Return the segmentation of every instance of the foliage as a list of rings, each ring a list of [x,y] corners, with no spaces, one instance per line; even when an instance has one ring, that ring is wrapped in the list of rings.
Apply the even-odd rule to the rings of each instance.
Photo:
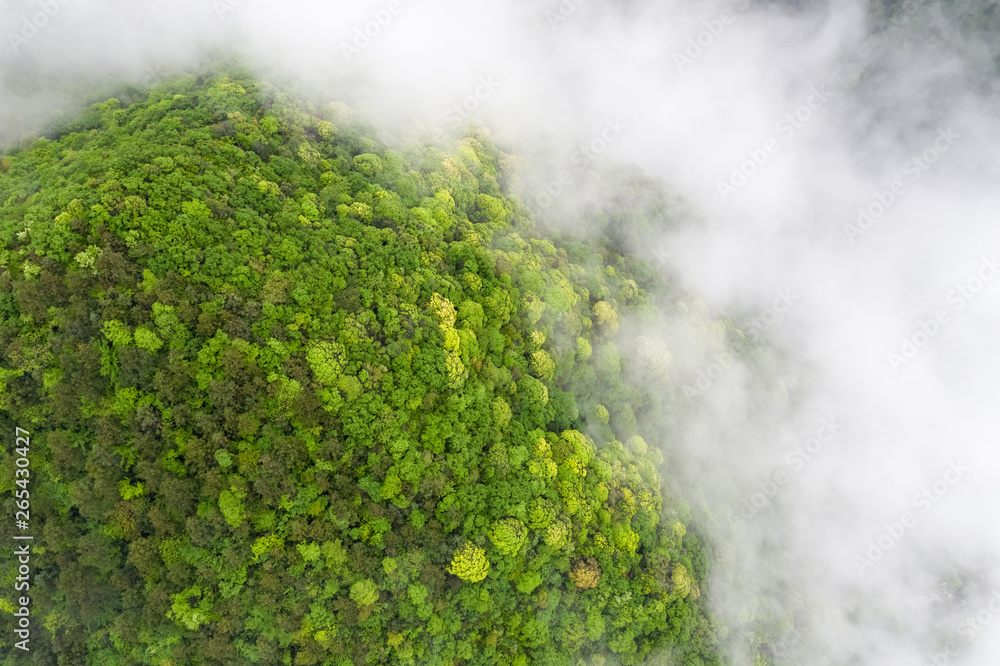
[[[140,326],[134,331],[134,338],[136,346],[151,352],[156,352],[162,347],[163,341],[152,331],[147,328]]]
[[[696,582],[688,570],[683,564],[678,562],[673,565],[671,577],[674,593],[683,598],[689,597],[696,598],[700,595]]]
[[[489,532],[490,540],[501,552],[510,557],[516,556],[527,543],[528,531],[524,524],[518,518],[504,518],[494,523]]]
[[[591,557],[584,559],[578,559],[574,564],[568,575],[573,581],[576,587],[580,589],[588,589],[597,587],[601,574],[600,566],[595,558]]]
[[[312,105],[234,68],[218,68],[102,101],[51,136],[7,150],[0,186],[0,421],[32,430],[33,555],[32,610],[57,630],[34,633],[29,663],[159,664],[540,663],[637,663],[655,651],[668,651],[678,663],[719,664],[708,612],[697,591],[709,565],[685,502],[667,489],[657,470],[665,437],[647,424],[676,414],[678,390],[649,392],[632,380],[656,364],[637,363],[615,341],[636,317],[648,315],[649,270],[606,240],[545,235],[521,199],[509,193],[517,163],[479,129],[451,147],[389,146],[341,104]],[[4,488],[14,488],[13,461],[4,451]],[[652,346],[664,368],[670,353]]]
[[[370,579],[367,578],[354,583],[350,589],[350,598],[360,606],[369,606],[375,603],[379,597],[379,590],[375,583]]]
[[[478,582],[484,579],[489,572],[490,564],[483,549],[468,542],[456,551],[448,568],[449,572],[468,582]]]

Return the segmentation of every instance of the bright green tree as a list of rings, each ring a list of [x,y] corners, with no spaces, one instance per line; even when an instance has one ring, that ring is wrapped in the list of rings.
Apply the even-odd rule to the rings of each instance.
[[[518,591],[524,594],[529,594],[535,590],[542,582],[542,577],[540,571],[529,571],[519,576],[516,587],[517,587]]]
[[[109,320],[103,324],[103,331],[108,340],[116,347],[123,347],[132,343],[132,335],[128,328],[120,321],[116,320]]]
[[[542,497],[536,497],[531,503],[528,514],[528,525],[531,529],[542,530],[549,526],[558,513],[558,508],[550,501]]]
[[[162,347],[163,341],[152,331],[145,327],[140,326],[135,329],[134,336],[135,342],[138,347],[142,348],[154,353]]]
[[[539,350],[532,353],[530,357],[530,363],[532,371],[536,376],[543,381],[548,381],[552,379],[555,369],[555,364],[549,355],[545,350]]]
[[[218,503],[224,518],[231,527],[236,528],[240,526],[245,518],[245,510],[241,498],[231,490],[228,489],[221,492]]]
[[[489,537],[492,543],[503,553],[511,557],[516,556],[527,542],[528,531],[523,522],[516,518],[504,518],[493,523],[489,531]]]
[[[617,313],[611,305],[605,301],[599,301],[593,306],[593,310],[597,323],[600,327],[602,332],[608,337],[613,337],[618,331],[619,326]]]
[[[486,577],[490,569],[490,563],[486,556],[485,550],[467,541],[466,544],[455,551],[451,562],[446,571],[451,573],[468,582],[479,582]]]
[[[373,580],[366,578],[354,583],[350,589],[350,597],[359,607],[370,606],[379,600],[379,591]]]

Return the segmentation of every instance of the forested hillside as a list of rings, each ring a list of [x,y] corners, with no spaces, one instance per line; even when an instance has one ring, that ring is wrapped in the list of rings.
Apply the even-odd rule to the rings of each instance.
[[[622,321],[656,315],[645,270],[604,243],[542,236],[531,213],[507,187],[517,163],[480,131],[443,150],[416,142],[388,145],[338,103],[315,108],[245,74],[209,72],[160,85],[129,100],[106,100],[52,136],[6,152],[0,163],[0,425],[5,438],[1,483],[5,515],[14,516],[14,491],[30,492],[32,641],[30,654],[14,649],[10,618],[15,604],[13,559],[2,561],[3,663],[124,665],[301,664],[717,664],[716,631],[702,595],[710,555],[696,534],[688,504],[669,490],[661,435],[641,426],[664,414],[671,396],[645,391],[628,376],[668,380],[671,351],[651,339],[641,339],[635,360],[616,344]],[[16,473],[13,432],[30,431],[30,477]],[[724,326],[704,323],[720,338]]]

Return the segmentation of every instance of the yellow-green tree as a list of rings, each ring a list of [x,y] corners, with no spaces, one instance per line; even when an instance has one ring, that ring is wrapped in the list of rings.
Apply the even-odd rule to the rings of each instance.
[[[102,328],[105,335],[112,344],[117,347],[123,347],[132,343],[132,335],[128,328],[121,321],[115,320],[110,320],[105,322]]]
[[[470,542],[468,542],[454,552],[451,563],[447,568],[448,572],[467,582],[479,582],[486,577],[490,569],[490,563],[486,556],[485,550]]]
[[[379,592],[377,587],[371,579],[366,578],[353,584],[350,589],[350,598],[360,606],[368,606],[373,604],[379,599]]]
[[[560,439],[570,444],[573,448],[574,455],[579,458],[583,465],[589,465],[593,459],[594,455],[594,449],[592,441],[587,438],[584,434],[576,430],[564,430],[560,435]]]
[[[616,523],[613,528],[613,537],[615,547],[624,552],[631,554],[635,553],[639,544],[639,535],[626,524],[622,523]]]
[[[553,377],[555,369],[555,364],[548,353],[544,350],[540,350],[533,352],[530,356],[530,364],[532,372],[540,379],[544,381],[548,381]]]
[[[672,592],[683,598],[689,597],[695,600],[701,595],[695,580],[686,567],[680,563],[674,563],[672,570],[671,580],[673,587]]]
[[[335,385],[343,369],[343,366],[347,359],[346,351],[343,346],[336,342],[323,340],[313,344],[307,349],[306,359],[319,382],[328,385]]]
[[[638,456],[643,456],[647,453],[648,445],[642,437],[638,435],[632,435],[626,442],[627,446]]]
[[[557,507],[548,500],[541,497],[533,499],[528,512],[528,524],[531,529],[540,530],[544,529],[550,525],[558,513]]]
[[[618,331],[619,325],[616,311],[607,301],[598,301],[593,307],[593,311],[598,325],[603,333],[608,337],[613,337]]]
[[[161,348],[163,344],[162,340],[152,331],[147,328],[140,326],[135,331],[134,336],[135,342],[138,347],[145,349],[151,352],[155,352]]]
[[[236,493],[228,489],[221,491],[219,499],[219,504],[220,510],[228,524],[234,528],[239,527],[242,523],[245,517],[245,510],[240,496],[243,493]]]
[[[531,571],[525,573],[518,577],[516,586],[519,592],[526,594],[529,594],[542,583],[542,577],[540,572],[536,571]]]
[[[661,376],[662,380],[668,378],[668,369],[672,361],[672,356],[663,342],[643,336],[639,336],[638,341],[638,355],[641,362],[648,371]]]
[[[558,467],[554,461],[550,459],[544,459],[540,460],[532,460],[528,461],[528,469],[530,473],[543,479],[550,479],[555,477],[558,472]]]
[[[569,542],[570,532],[570,528],[565,521],[560,520],[551,523],[546,529],[544,535],[544,540],[546,544],[555,549],[561,548]]]
[[[200,625],[210,622],[213,618],[211,612],[212,604],[202,597],[202,587],[194,585],[177,594],[171,595],[173,603],[170,609],[167,613],[167,617],[190,630],[197,630]],[[191,601],[196,599],[199,605],[192,609]]]
[[[500,551],[509,556],[513,557],[517,555],[523,546],[527,543],[528,531],[523,522],[516,518],[505,518],[494,522],[489,532],[489,537],[491,541]]]
[[[457,315],[455,307],[449,299],[435,292],[432,297],[429,305],[431,309],[438,317],[440,321],[439,326],[444,335],[444,345],[446,366],[449,380],[449,385],[453,388],[458,387],[465,376],[466,369],[461,359],[460,338],[454,327]]]
[[[493,402],[491,408],[493,419],[493,428],[498,432],[506,428],[509,424],[512,417],[512,413],[509,405],[504,398],[497,396]]]

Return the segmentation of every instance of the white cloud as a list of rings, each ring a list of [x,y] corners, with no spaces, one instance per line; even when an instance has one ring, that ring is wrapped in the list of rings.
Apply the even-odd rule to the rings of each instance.
[[[785,463],[786,453],[816,432],[821,418],[834,416],[844,429],[783,486],[772,507],[735,533],[720,527],[731,557],[718,565],[712,596],[731,622],[742,603],[762,590],[787,611],[797,609],[804,628],[787,653],[799,664],[931,664],[967,614],[987,605],[1000,576],[1000,524],[992,516],[1000,501],[997,445],[1000,284],[987,284],[959,312],[948,293],[974,275],[984,258],[1000,253],[996,84],[980,46],[965,42],[933,3],[906,3],[908,17],[872,35],[865,5],[855,1],[799,9],[778,2],[582,2],[553,28],[546,11],[559,11],[558,1],[473,3],[451,0],[399,0],[391,16],[349,60],[343,50],[391,3],[244,0],[222,15],[210,0],[144,2],[67,0],[17,52],[0,44],[0,114],[7,138],[52,110],[69,108],[57,91],[64,82],[125,73],[141,78],[145,67],[194,62],[213,47],[239,47],[259,62],[297,75],[306,87],[364,108],[382,123],[397,130],[418,123],[449,130],[445,112],[475,93],[483,76],[503,83],[474,110],[506,143],[529,159],[537,186],[552,181],[613,117],[628,126],[605,146],[599,164],[636,163],[681,196],[692,223],[643,245],[669,247],[671,270],[715,312],[754,315],[771,307],[778,289],[792,289],[798,299],[763,335],[779,347],[790,398],[787,412],[755,412],[751,378],[744,371],[727,373],[682,426],[676,457],[686,485],[701,492],[722,526],[731,508]],[[948,126],[961,134],[852,244],[843,232],[936,138]],[[920,517],[881,559],[860,577],[853,559],[907,510]],[[951,319],[908,363],[893,369],[886,356],[942,307]],[[772,136],[780,145],[738,191],[723,202],[716,184]],[[973,467],[925,514],[914,508],[913,497],[959,457]],[[948,656],[951,664],[996,663],[1000,654],[1000,632],[986,630]],[[966,575],[966,606],[946,600],[915,607],[911,600],[939,596],[939,581],[952,570]],[[778,125],[821,85],[833,94],[790,135]],[[0,11],[0,26],[13,32],[39,8],[36,2],[7,2]],[[572,209],[596,193],[568,186],[552,210]],[[679,69],[675,56],[706,30],[711,34],[692,61]]]

